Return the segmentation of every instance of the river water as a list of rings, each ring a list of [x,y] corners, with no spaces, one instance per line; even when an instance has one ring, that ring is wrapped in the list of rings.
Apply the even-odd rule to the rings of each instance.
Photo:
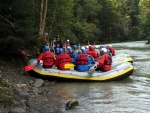
[[[56,89],[58,93],[62,95],[60,101],[64,104],[70,100],[77,100],[79,104],[78,106],[73,109],[69,110],[64,110],[64,106],[60,106],[60,111],[63,113],[145,113],[150,112],[150,45],[144,44],[147,42],[145,41],[133,41],[135,42],[131,42],[115,43],[111,44],[116,50],[117,54],[125,52],[129,53],[134,60],[133,64],[135,68],[133,75],[128,78],[121,81],[107,82],[96,82],[92,83],[84,82],[77,83],[73,82],[67,83],[63,83],[59,82],[53,86],[50,86]]]

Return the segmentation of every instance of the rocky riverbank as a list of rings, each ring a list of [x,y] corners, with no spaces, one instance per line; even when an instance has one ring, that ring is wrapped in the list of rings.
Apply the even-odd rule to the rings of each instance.
[[[61,102],[61,94],[55,92],[57,92],[55,89],[50,87],[53,86],[57,83],[53,82],[49,82],[48,80],[44,80],[33,77],[29,75],[24,71],[23,67],[17,65],[17,62],[11,63],[9,64],[8,62],[2,61],[0,63],[0,92],[1,90],[0,97],[0,113],[60,113],[65,110],[65,103]]]

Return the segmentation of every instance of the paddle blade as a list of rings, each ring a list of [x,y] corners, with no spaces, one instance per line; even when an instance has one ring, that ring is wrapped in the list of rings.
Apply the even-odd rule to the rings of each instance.
[[[66,70],[67,68],[71,68],[75,67],[75,65],[70,63],[71,64],[65,64],[64,68],[65,66]]]
[[[92,75],[95,71],[95,69],[91,69],[88,71],[87,72],[89,76],[93,76]]]
[[[34,69],[34,65],[30,65],[23,67],[25,68],[25,72],[26,70],[27,72],[33,70]]]

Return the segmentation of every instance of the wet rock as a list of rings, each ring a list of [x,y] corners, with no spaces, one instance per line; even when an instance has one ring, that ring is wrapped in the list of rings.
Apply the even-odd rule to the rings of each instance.
[[[36,79],[35,83],[32,85],[36,87],[40,87],[44,84],[44,80],[40,79]]]
[[[52,105],[50,100],[48,100],[45,96],[35,95],[36,96],[31,96],[27,101],[27,103],[26,103],[29,108],[29,113],[61,113],[57,111],[59,111],[59,110],[56,106]]]
[[[22,99],[26,100],[30,95],[25,91],[25,92],[20,91],[14,88],[13,90],[16,98],[18,100],[22,100]]]
[[[74,100],[70,100],[72,101],[68,101],[66,104],[65,109],[67,110],[75,108],[77,105],[78,107],[78,101]]]
[[[42,92],[45,94],[56,94],[57,93],[55,89],[51,88],[42,88]]]
[[[26,113],[26,111],[22,108],[15,108],[11,109],[12,110],[8,113]]]
[[[17,87],[20,88],[27,86],[27,84],[16,84]]]
[[[42,94],[42,92],[39,88],[35,87],[32,88],[32,89],[35,94]]]
[[[34,84],[34,82],[35,81],[31,80],[29,82],[30,85]]]
[[[150,40],[148,40],[146,44],[150,44]]]
[[[25,68],[21,68],[19,71],[20,74],[23,75],[27,75],[27,72],[23,69]]]
[[[51,83],[47,80],[44,81],[44,86],[49,86],[50,84]]]

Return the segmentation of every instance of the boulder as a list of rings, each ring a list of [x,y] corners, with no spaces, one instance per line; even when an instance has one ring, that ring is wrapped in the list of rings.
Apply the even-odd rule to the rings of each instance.
[[[32,85],[36,87],[40,87],[44,84],[44,80],[40,79],[36,79],[35,83]]]

